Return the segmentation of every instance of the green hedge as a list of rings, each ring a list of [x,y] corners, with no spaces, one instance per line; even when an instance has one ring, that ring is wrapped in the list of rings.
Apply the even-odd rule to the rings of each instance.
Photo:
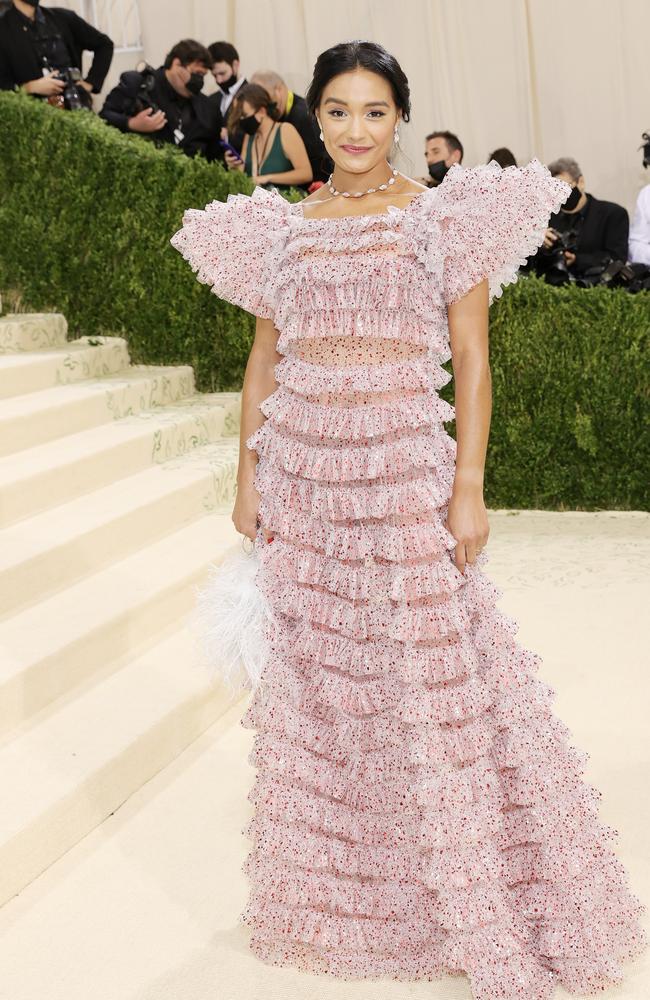
[[[126,336],[134,363],[192,364],[200,390],[239,389],[254,331],[255,319],[236,307],[220,301],[206,286],[198,283],[188,265],[169,242],[187,207],[201,208],[212,199],[224,200],[229,192],[252,192],[250,178],[199,157],[191,159],[171,145],[159,148],[137,135],[124,134],[90,113],[64,113],[25,94],[0,92],[0,133],[3,137],[0,171],[2,198],[0,205],[0,287],[17,287],[31,308],[52,308],[64,313],[74,334],[109,334]],[[304,196],[292,190],[290,201]]]
[[[0,93],[0,134],[4,135],[0,169],[2,200],[0,204],[0,289],[19,289],[24,308],[57,310],[66,314],[72,334],[117,334],[126,336],[134,363],[193,365],[200,390],[240,388],[254,330],[254,318],[219,299],[197,281],[187,264],[168,243],[187,207],[200,207],[233,191],[251,192],[250,179],[171,148],[158,149],[137,136],[123,135],[92,115],[63,113],[22,94]],[[650,296],[603,289],[551,288],[534,277],[522,278],[491,306],[491,364],[494,398],[485,493],[488,506],[554,509],[648,509],[648,328],[650,324]],[[453,403],[453,381],[440,393]]]
[[[493,389],[493,415],[486,469],[486,500],[490,505],[548,509],[648,509],[648,485],[650,478],[650,437],[648,433],[648,332],[650,325],[650,296],[603,288],[551,287],[535,277],[522,277],[492,305],[490,328]]]

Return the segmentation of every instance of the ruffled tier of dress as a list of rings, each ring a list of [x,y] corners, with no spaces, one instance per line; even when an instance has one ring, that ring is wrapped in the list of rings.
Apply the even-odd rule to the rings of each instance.
[[[267,503],[267,497],[282,510],[309,510],[315,518],[336,521],[369,518],[387,518],[408,512],[414,515],[425,514],[449,503],[453,483],[453,467],[443,467],[433,470],[424,467],[417,477],[391,477],[391,481],[386,477],[379,483],[357,481],[334,485],[305,479],[300,476],[276,468],[267,463],[260,463],[256,469],[254,484]]]
[[[286,434],[268,419],[246,441],[247,447],[256,451],[260,458],[287,472],[307,479],[338,483],[400,476],[411,470],[449,466],[455,459],[456,441],[443,430],[435,431],[414,429],[411,433],[384,435],[380,441],[367,439],[349,444],[344,441],[329,441],[325,443],[316,443],[303,436]]]
[[[386,402],[348,406],[335,406],[308,401],[300,394],[281,386],[261,403],[259,408],[266,417],[272,417],[276,427],[281,427],[289,435],[308,435],[325,441],[356,440],[396,434],[420,427],[430,427],[440,431],[442,423],[454,419],[455,409],[435,392],[420,392],[396,396],[387,406]]]
[[[436,359],[422,355],[407,359],[401,362],[390,362],[382,364],[336,367],[310,363],[293,354],[288,354],[274,368],[275,381],[299,394],[333,394],[338,397],[348,393],[361,394],[371,394],[394,390],[436,391],[448,383],[452,377]]]
[[[444,308],[432,300],[434,286],[429,286],[415,273],[411,262],[409,267],[405,263],[390,287],[386,283],[386,274],[377,274],[377,269],[372,269],[367,280],[362,284],[351,282],[327,285],[315,284],[295,284],[278,299],[276,317],[280,334],[277,347],[280,353],[289,353],[292,344],[297,339],[295,329],[296,315],[310,318],[333,314],[338,317],[350,317],[340,321],[342,329],[331,323],[328,336],[353,336],[380,338],[380,328],[370,319],[361,321],[357,329],[356,315],[364,317],[376,310],[381,288],[393,290],[384,295],[380,311],[389,317],[389,332],[403,329],[405,338],[411,343],[430,346],[434,355],[444,362],[450,359],[451,353],[445,330]],[[421,332],[416,335],[415,316],[421,322]]]

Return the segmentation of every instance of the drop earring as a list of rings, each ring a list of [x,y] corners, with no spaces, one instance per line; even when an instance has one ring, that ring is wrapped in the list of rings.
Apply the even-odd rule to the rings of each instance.
[[[321,125],[318,122],[320,130],[319,135],[319,136],[322,141],[324,138],[324,137]]]
[[[394,132],[394,142],[398,144],[399,142],[399,136],[398,129],[397,125],[395,125]]]

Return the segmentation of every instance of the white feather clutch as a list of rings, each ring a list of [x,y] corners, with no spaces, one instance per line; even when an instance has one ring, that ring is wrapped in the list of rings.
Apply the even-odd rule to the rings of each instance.
[[[265,636],[265,625],[270,616],[268,605],[255,580],[260,565],[259,546],[262,542],[259,533],[252,550],[247,552],[243,548],[241,542],[228,549],[220,564],[210,563],[206,585],[195,588],[196,601],[191,621],[191,628],[205,656],[211,679],[221,681],[233,695],[256,688],[260,680],[268,652]]]

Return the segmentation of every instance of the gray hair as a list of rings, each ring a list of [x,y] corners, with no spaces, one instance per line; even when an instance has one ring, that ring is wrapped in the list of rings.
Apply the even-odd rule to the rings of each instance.
[[[551,175],[555,177],[561,173],[567,173],[576,183],[582,174],[582,172],[576,160],[570,157],[561,157],[548,164],[548,168]]]
[[[272,70],[258,70],[260,71],[255,71],[250,80],[263,86],[270,93],[271,90],[276,87],[285,85],[285,82],[281,76],[276,72]]]

